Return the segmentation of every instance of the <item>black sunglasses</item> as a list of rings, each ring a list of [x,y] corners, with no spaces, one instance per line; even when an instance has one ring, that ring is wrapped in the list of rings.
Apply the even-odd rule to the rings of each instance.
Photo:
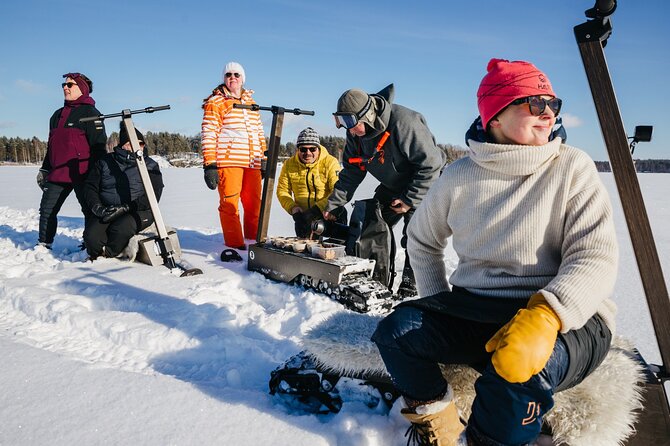
[[[239,78],[241,77],[240,73],[236,73],[227,72],[226,74],[225,72],[225,77],[228,78],[232,77],[233,75],[235,78]]]
[[[318,149],[319,151],[318,147],[312,146],[313,147],[307,147],[303,146],[298,148],[298,149],[301,153],[305,153],[309,150],[311,153],[315,153]]]
[[[66,85],[68,88],[72,88],[75,85],[77,85],[76,82],[66,82],[61,84],[63,89]]]
[[[528,103],[531,114],[535,116],[539,116],[543,114],[547,105],[554,115],[554,116],[558,116],[560,112],[562,104],[562,100],[558,98],[554,97],[550,99],[545,99],[540,96],[531,96],[529,97],[517,99],[511,102],[511,105],[518,105]]]

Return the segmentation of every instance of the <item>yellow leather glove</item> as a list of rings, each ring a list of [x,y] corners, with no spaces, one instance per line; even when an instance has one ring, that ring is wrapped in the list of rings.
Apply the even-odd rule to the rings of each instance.
[[[507,381],[513,383],[524,383],[544,368],[552,353],[561,325],[560,319],[546,301],[542,295],[538,293],[531,297],[526,308],[519,310],[512,320],[500,329],[496,333],[487,343],[485,347],[487,352],[494,352],[492,359],[493,366],[498,374]]]

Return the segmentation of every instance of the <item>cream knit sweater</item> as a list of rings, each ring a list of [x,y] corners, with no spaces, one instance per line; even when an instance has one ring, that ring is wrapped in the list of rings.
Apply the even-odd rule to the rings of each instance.
[[[447,167],[417,210],[408,227],[408,250],[415,273],[418,291],[421,296],[427,296],[451,289],[448,282],[480,295],[504,298],[528,297],[539,290],[562,321],[562,332],[580,328],[597,312],[602,316],[610,329],[614,332],[616,307],[609,297],[613,291],[617,270],[618,250],[609,197],[598,176],[594,163],[584,152],[561,143],[560,137],[542,146],[503,145],[470,141],[471,154]],[[444,259],[444,249],[450,236],[459,260],[458,265],[448,281]]]

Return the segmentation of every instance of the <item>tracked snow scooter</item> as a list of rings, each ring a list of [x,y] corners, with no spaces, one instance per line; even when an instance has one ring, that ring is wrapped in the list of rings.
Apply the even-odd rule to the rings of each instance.
[[[628,446],[658,445],[670,446],[670,420],[667,385],[670,381],[667,366],[670,361],[670,301],[636,174],[631,154],[637,142],[651,140],[650,126],[637,126],[633,137],[627,139],[604,56],[603,48],[612,30],[609,18],[616,7],[616,0],[598,0],[593,8],[585,12],[589,21],[578,26],[574,30],[592,93],[629,230],[658,343],[664,365],[648,365],[635,348],[620,339],[616,340],[602,364],[581,384],[556,395],[555,406],[544,419],[543,433],[545,444],[580,446],[624,444]],[[324,414],[338,412],[344,403],[351,401],[365,401],[369,407],[377,407],[382,401],[389,407],[399,395],[393,387],[375,345],[369,340],[378,322],[378,316],[343,314],[335,315],[310,331],[301,341],[304,350],[271,372],[270,393],[300,411]],[[464,418],[468,416],[474,395],[473,385],[478,373],[466,366],[446,366],[442,372],[455,390],[456,404]],[[352,396],[352,389],[358,388],[358,396]]]
[[[138,235],[148,235],[138,242],[138,251],[136,259],[151,266],[164,265],[172,272],[183,277],[202,274],[202,269],[189,267],[185,261],[181,260],[181,250],[177,234],[174,229],[168,231],[163,220],[155,193],[145,163],[143,150],[139,143],[131,115],[171,109],[169,105],[164,106],[150,107],[138,110],[132,110],[126,109],[119,113],[83,118],[79,122],[94,121],[96,126],[101,127],[104,120],[108,118],[121,117],[124,126],[129,136],[130,143],[133,150],[142,182],[148,198],[157,234],[149,235],[146,229]]]
[[[249,247],[248,262],[248,270],[258,272],[271,279],[305,287],[327,295],[352,310],[359,312],[386,312],[392,305],[392,293],[387,287],[372,278],[376,261],[345,254],[344,240],[321,237],[317,240],[307,240],[294,237],[267,237],[283,122],[285,113],[291,113],[295,115],[314,115],[313,111],[285,108],[276,106],[266,107],[255,104],[234,104],[234,108],[269,111],[273,114],[271,133],[267,156],[266,174],[264,180],[258,230],[255,244]],[[314,234],[319,233],[320,222],[316,222]]]

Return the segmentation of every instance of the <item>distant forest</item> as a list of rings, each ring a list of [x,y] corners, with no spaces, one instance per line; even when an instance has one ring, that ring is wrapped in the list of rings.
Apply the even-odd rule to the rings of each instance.
[[[146,132],[145,137],[150,153],[161,155],[178,167],[198,165],[202,163],[200,135],[188,136],[175,133],[163,132]],[[41,164],[46,152],[46,142],[42,141],[35,137],[29,139],[0,136],[0,163]],[[636,172],[670,173],[670,160],[635,160]],[[345,138],[336,136],[321,136],[320,140],[322,145],[334,156],[341,160],[345,142]],[[437,144],[445,152],[449,163],[468,154],[466,149],[456,145],[448,144]],[[295,153],[296,145],[292,142],[280,145],[279,158],[284,159],[290,157]],[[608,161],[594,161],[599,172],[612,172]],[[113,132],[108,138],[107,147],[109,152],[118,142],[118,132]]]
[[[202,163],[200,150],[201,146],[200,135],[190,136],[166,132],[146,132],[144,136],[150,153],[160,155],[170,160],[172,164],[180,167],[184,166],[197,165]],[[35,137],[28,139],[15,137],[11,138],[0,136],[0,163],[41,164],[46,152],[46,143]],[[334,136],[322,136],[319,141],[334,156],[341,160],[346,138]],[[437,144],[447,154],[448,162],[452,162],[466,154],[466,149],[450,144]],[[296,147],[293,141],[280,145],[279,157],[283,159],[290,157],[295,153]],[[108,137],[107,150],[111,151],[114,146],[118,144],[118,133],[114,132]]]

